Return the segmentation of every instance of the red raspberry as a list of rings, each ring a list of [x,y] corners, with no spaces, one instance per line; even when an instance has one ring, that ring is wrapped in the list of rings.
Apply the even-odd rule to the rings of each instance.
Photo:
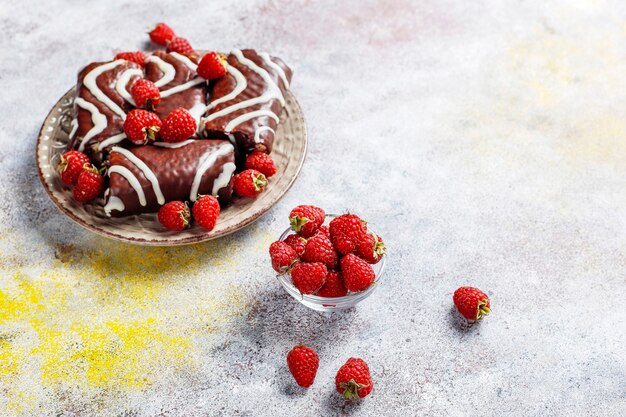
[[[299,262],[292,268],[291,273],[292,281],[295,287],[303,294],[314,294],[324,285],[327,274],[327,267],[322,263],[317,262],[315,263],[311,263]]]
[[[471,287],[460,287],[455,292],[453,296],[453,302],[462,316],[469,320],[480,320],[490,312],[490,301],[487,295],[477,288]]]
[[[247,156],[245,163],[245,169],[254,169],[264,174],[268,178],[272,176],[276,173],[276,167],[273,161],[270,156],[266,153],[258,151],[253,152]]]
[[[359,358],[349,358],[345,364],[338,370],[335,380],[337,391],[348,399],[356,399],[363,398],[370,394],[373,388],[373,383],[367,363],[363,360]]]
[[[264,191],[267,184],[267,178],[261,173],[252,169],[247,169],[238,174],[233,177],[233,189],[236,194],[242,197],[254,198]]]
[[[310,205],[301,205],[294,208],[290,213],[289,217],[291,228],[302,236],[308,238],[314,235],[318,229],[323,223],[325,219],[325,214],[324,210],[318,207]]]
[[[217,199],[211,195],[199,196],[192,208],[193,217],[200,226],[208,230],[212,230],[215,226],[220,213],[220,207]]]
[[[269,250],[270,255],[273,269],[278,273],[283,274],[288,271],[288,270],[298,258],[296,253],[286,242],[278,241],[271,244]]]
[[[343,276],[345,285],[348,290],[355,292],[361,291],[367,289],[373,282],[375,278],[375,274],[370,264],[353,254],[347,254],[341,260],[341,269]]]
[[[140,109],[134,109],[128,113],[123,125],[124,132],[131,142],[137,145],[144,145],[149,141],[154,141],[161,127],[161,121],[157,115],[148,111]]]
[[[347,290],[344,284],[343,279],[341,273],[337,271],[332,270],[328,272],[325,283],[322,287],[318,292],[317,295],[321,297],[329,298],[333,298],[345,296],[347,294]]]
[[[323,226],[320,226],[317,232],[317,233],[324,234],[330,238],[330,236],[329,227],[325,225],[321,225]]]
[[[75,186],[73,190],[73,196],[76,201],[84,204],[98,197],[101,193],[104,187],[104,180],[98,169],[93,166],[85,168],[79,175]]]
[[[155,106],[159,104],[161,100],[159,88],[151,81],[146,79],[139,79],[134,82],[131,88],[131,93],[136,106],[137,107],[153,110]]]
[[[163,226],[170,230],[181,231],[185,229],[189,226],[191,217],[188,205],[180,201],[171,201],[161,207],[158,212],[158,220]]]
[[[316,352],[309,347],[302,345],[297,345],[287,354],[287,363],[290,371],[299,386],[306,388],[310,387],[314,382],[319,364],[319,358]]]
[[[72,185],[76,184],[79,175],[84,169],[86,165],[88,167],[92,164],[88,156],[81,152],[73,150],[64,153],[61,157],[57,170],[63,183],[67,185]]]
[[[166,46],[168,41],[172,40],[175,36],[174,31],[166,24],[161,22],[157,24],[155,28],[150,31],[149,34],[151,41],[159,45]]]
[[[338,263],[338,256],[330,240],[326,235],[318,233],[314,237],[309,238],[302,256],[302,260],[308,262],[321,262],[325,264],[329,270],[336,267]]]
[[[214,52],[209,52],[203,56],[198,65],[196,71],[199,76],[207,80],[214,80],[220,78],[226,74],[226,68],[227,62],[224,56],[218,53]]]
[[[164,142],[173,143],[184,141],[195,135],[197,127],[196,121],[187,109],[181,107],[174,110],[164,119],[161,131],[161,136]]]
[[[386,251],[383,239],[373,233],[365,233],[355,248],[355,254],[369,263],[374,264],[378,263],[382,258]]]
[[[298,255],[299,256],[301,256],[304,252],[307,241],[306,239],[302,237],[297,234],[291,234],[285,238],[284,242],[286,243],[293,248]]]
[[[195,51],[188,40],[186,38],[178,37],[173,37],[167,44],[167,52],[174,52],[189,56],[195,55]]]
[[[121,52],[115,55],[115,59],[123,59],[129,61],[134,62],[141,66],[142,68],[144,67],[146,58],[144,53],[140,51],[136,51],[134,52]]]
[[[359,217],[353,214],[344,214],[333,219],[329,224],[329,230],[331,239],[337,251],[341,254],[345,255],[354,251],[358,243],[366,232],[367,230],[366,223],[362,221]]]

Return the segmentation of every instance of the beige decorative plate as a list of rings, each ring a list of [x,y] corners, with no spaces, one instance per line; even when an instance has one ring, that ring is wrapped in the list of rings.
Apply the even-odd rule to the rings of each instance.
[[[66,151],[69,141],[70,124],[72,119],[72,104],[76,88],[72,88],[57,102],[44,121],[38,138],[36,153],[38,173],[44,187],[54,204],[66,215],[86,229],[107,237],[135,244],[167,246],[181,245],[201,242],[221,237],[234,232],[250,224],[270,209],[290,188],[300,171],[305,157],[307,145],[306,127],[300,106],[290,91],[286,95],[286,104],[280,116],[280,123],[276,132],[272,155],[278,170],[277,174],[271,178],[265,192],[255,199],[235,199],[233,203],[223,209],[215,229],[208,231],[196,225],[182,232],[167,232],[159,223],[155,213],[137,215],[119,218],[110,218],[105,215],[102,206],[102,199],[90,204],[83,205],[74,201],[70,190],[61,182],[56,170],[60,155]]]

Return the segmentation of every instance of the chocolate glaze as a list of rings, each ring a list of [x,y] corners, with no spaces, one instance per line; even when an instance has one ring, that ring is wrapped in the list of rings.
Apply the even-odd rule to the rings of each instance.
[[[89,139],[85,146],[84,151],[94,162],[101,163],[103,158],[103,153],[98,150],[98,144],[104,140],[123,132],[123,121],[121,117],[110,109],[107,105],[96,98],[83,83],[85,76],[90,72],[100,66],[109,62],[96,62],[88,65],[79,72],[76,93],[76,97],[79,97],[92,104],[106,117],[107,125],[103,131]],[[115,85],[123,72],[131,68],[142,69],[139,65],[130,61],[124,61],[119,65],[104,72],[96,78],[96,86],[126,113],[133,107],[115,90]],[[84,137],[94,126],[91,113],[74,103],[73,115],[78,124],[76,132],[70,144],[71,149],[78,149]],[[130,78],[126,88],[129,89],[133,82],[140,77],[136,75]],[[124,140],[123,146],[128,146],[131,142]]]
[[[262,116],[251,119],[236,126],[230,133],[234,136],[239,152],[245,155],[255,149],[261,150],[267,153],[271,152],[274,136],[273,131],[265,130],[260,133],[260,143],[255,143],[254,136],[258,126],[268,126],[275,131],[278,123],[270,117]],[[263,78],[247,66],[240,63],[234,54],[229,54],[228,59],[228,64],[238,69],[247,80],[247,86],[238,96],[211,109],[204,115],[206,116],[224,109],[236,103],[260,96],[268,89],[268,85]],[[247,107],[233,112],[206,123],[203,133],[206,137],[228,139],[225,128],[230,121],[243,114],[258,110],[270,110],[278,116],[282,109],[281,103],[274,99],[267,102]],[[210,85],[210,94],[211,100],[216,100],[230,93],[237,84],[236,79],[228,73]],[[266,64],[256,51],[251,49],[242,50],[243,55],[268,72],[272,80],[277,84],[284,96],[288,88],[274,69]],[[291,83],[292,71],[283,61],[275,57],[271,57],[272,61],[283,69],[287,79]]]
[[[158,181],[166,202],[178,200],[188,202],[193,181],[200,162],[210,155],[220,150],[222,146],[230,147],[230,151],[217,158],[215,163],[203,174],[197,194],[211,194],[214,181],[221,174],[225,164],[235,162],[234,148],[227,142],[220,140],[196,140],[187,145],[175,149],[163,148],[151,145],[133,147],[129,149],[132,154],[143,161],[154,173]],[[121,199],[125,207],[124,211],[113,210],[110,214],[115,217],[157,211],[160,207],[151,183],[140,169],[123,154],[114,151],[109,154],[110,166],[122,166],[130,170],[140,183],[146,198],[146,207],[141,205],[137,194],[125,177],[115,172],[109,174],[109,191],[106,196],[105,206],[113,196]],[[229,203],[232,193],[232,186],[230,181],[226,186],[220,189],[217,197],[221,204]]]
[[[207,83],[202,83],[166,97],[162,97],[159,105],[155,107],[155,112],[162,120],[173,110],[179,107],[189,110],[199,103],[206,106],[208,89]],[[164,86],[160,87],[160,91],[164,91],[183,84],[192,80],[197,76],[196,72],[190,68],[184,63],[169,53],[161,51],[155,51],[153,55],[174,66],[176,73],[174,79]],[[154,82],[158,81],[164,74],[155,63],[148,61],[145,66],[145,78]],[[192,56],[188,58],[193,62],[197,64],[198,60],[198,56]]]

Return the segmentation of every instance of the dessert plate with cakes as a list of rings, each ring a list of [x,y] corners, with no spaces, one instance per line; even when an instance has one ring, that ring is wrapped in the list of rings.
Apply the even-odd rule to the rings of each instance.
[[[272,207],[290,188],[302,167],[307,147],[306,129],[301,109],[290,90],[292,71],[280,58],[250,49],[234,49],[228,54],[193,49],[186,39],[176,36],[171,28],[161,22],[150,33],[151,41],[166,48],[151,53],[123,52],[110,61],[91,63],[79,72],[77,85],[66,93],[51,110],[43,123],[37,144],[37,163],[39,176],[50,198],[61,211],[85,228],[111,238],[144,245],[178,245],[200,242],[223,236],[247,226]]]

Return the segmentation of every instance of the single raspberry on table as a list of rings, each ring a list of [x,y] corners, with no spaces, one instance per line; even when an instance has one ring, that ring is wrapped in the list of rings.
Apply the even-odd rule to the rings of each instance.
[[[160,92],[157,86],[152,81],[145,79],[139,79],[134,82],[131,88],[131,94],[135,103],[136,107],[152,110],[161,102]]]
[[[310,387],[314,382],[319,365],[319,358],[316,352],[310,347],[302,345],[297,345],[287,354],[287,361],[288,367],[296,382],[300,386],[306,388]]]
[[[118,53],[115,55],[115,59],[121,59],[133,62],[138,64],[139,65],[143,68],[145,64],[146,58],[145,54],[143,52],[139,51],[135,51],[133,52],[122,52]]]
[[[273,269],[279,274],[283,274],[289,270],[292,266],[298,259],[298,256],[291,246],[282,241],[276,241],[270,245],[269,250],[271,260]]]
[[[189,226],[191,217],[188,205],[181,201],[171,201],[161,207],[158,212],[158,220],[164,227],[170,230],[181,231],[185,229]]]
[[[248,155],[245,162],[245,169],[254,169],[264,174],[268,179],[275,174],[277,170],[273,160],[266,152],[255,151]]]
[[[167,52],[175,52],[184,55],[190,56],[195,55],[195,51],[188,40],[186,38],[178,37],[174,37],[169,41],[167,43]]]
[[[290,234],[285,238],[284,242],[286,243],[294,249],[298,255],[299,256],[301,256],[304,252],[307,241],[306,239],[302,237],[297,234]]]
[[[461,287],[456,290],[453,296],[453,301],[456,307],[462,316],[469,320],[481,320],[482,318],[490,313],[490,301],[487,295],[476,287],[469,287]]]
[[[340,254],[345,255],[354,251],[358,243],[366,232],[367,230],[366,223],[360,219],[356,214],[344,214],[331,220],[329,224],[329,229],[331,240],[336,249]]]
[[[324,210],[318,207],[310,205],[300,205],[291,210],[289,217],[291,228],[302,236],[308,238],[314,235],[325,220],[325,214]]]
[[[132,109],[127,115],[123,125],[124,132],[129,140],[136,145],[145,145],[147,142],[156,140],[157,136],[162,124],[158,116],[154,113],[141,109]]]
[[[93,200],[99,196],[103,190],[104,186],[104,179],[96,167],[92,166],[83,169],[83,170],[79,175],[75,186],[73,190],[73,196],[75,200],[83,204]]]
[[[341,269],[345,285],[347,289],[353,292],[361,291],[366,289],[375,281],[375,274],[370,264],[353,254],[347,254],[341,260]]]
[[[350,357],[347,361],[338,371],[335,380],[337,391],[348,399],[358,399],[363,398],[370,394],[373,388],[373,381],[371,377],[368,365],[363,359]]]
[[[317,294],[318,296],[328,298],[344,297],[347,293],[347,290],[344,284],[342,276],[340,272],[334,270],[330,270],[327,275],[325,284],[321,287]]]
[[[161,22],[156,25],[149,33],[151,41],[159,45],[166,46],[168,42],[172,40],[176,36],[173,30],[165,23]]]
[[[309,239],[308,240],[304,252],[302,255],[302,260],[308,262],[321,262],[325,264],[329,270],[336,267],[338,263],[338,256],[328,236],[318,233]]]
[[[291,270],[291,276],[294,286],[303,294],[314,294],[323,286],[326,280],[327,273],[327,269],[324,264],[319,262],[313,263],[300,262],[295,264]]]
[[[91,162],[89,158],[86,154],[75,150],[71,150],[61,155],[59,164],[57,170],[63,183],[67,185],[72,185],[76,184],[78,177],[83,170],[91,166]]]
[[[203,195],[198,197],[192,208],[192,212],[195,222],[205,229],[212,230],[215,226],[220,213],[220,206],[218,201],[213,195]]]
[[[261,173],[252,169],[246,169],[233,177],[233,189],[236,194],[242,197],[252,198],[257,197],[260,193],[264,191],[267,184],[267,178]]]
[[[381,260],[386,250],[383,240],[379,236],[374,233],[366,233],[357,244],[354,253],[361,258],[371,264],[376,264]]]
[[[226,74],[226,69],[227,63],[226,58],[222,55],[216,52],[207,52],[202,58],[198,64],[196,72],[201,77],[207,80],[213,80],[218,79]]]
[[[196,121],[189,111],[181,107],[172,111],[164,120],[161,128],[160,135],[164,142],[175,143],[186,140],[195,135],[197,127]]]

